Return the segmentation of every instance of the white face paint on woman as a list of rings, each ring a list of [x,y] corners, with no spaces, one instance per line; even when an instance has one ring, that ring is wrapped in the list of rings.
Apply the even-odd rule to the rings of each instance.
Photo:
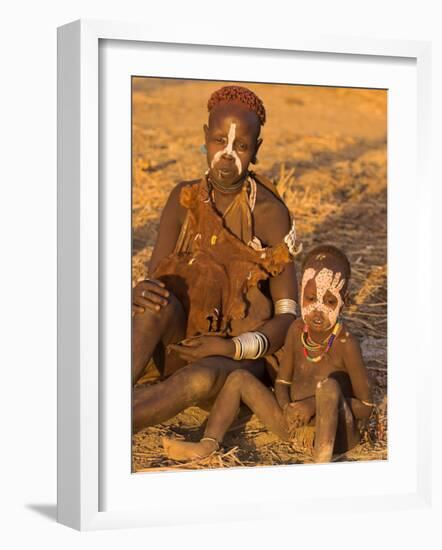
[[[232,148],[235,140],[236,128],[236,123],[231,123],[229,128],[227,146],[222,150],[216,152],[211,162],[211,166],[212,170],[219,161],[223,155],[229,155],[233,157],[239,175],[242,171],[242,164],[237,152]]]
[[[327,268],[323,268],[318,272],[313,268],[307,268],[304,272],[302,280],[301,293],[301,311],[304,322],[306,322],[306,317],[315,311],[321,312],[329,323],[331,327],[335,325],[340,311],[344,303],[341,295],[341,291],[345,284],[345,280],[340,272],[334,272]],[[304,307],[304,297],[306,285],[313,279],[316,284],[316,301]],[[324,296],[328,290],[337,300],[337,303],[333,308],[324,303]]]

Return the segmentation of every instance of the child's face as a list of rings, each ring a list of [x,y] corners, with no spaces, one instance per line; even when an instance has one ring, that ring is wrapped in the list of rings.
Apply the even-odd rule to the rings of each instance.
[[[207,157],[211,178],[224,186],[235,185],[246,173],[249,165],[258,150],[261,140],[258,139],[260,128],[258,118],[255,114],[240,104],[228,103],[218,105],[211,113],[209,120],[209,126],[204,126],[207,151]]]
[[[303,273],[301,295],[301,308],[302,318],[309,328],[321,332],[331,329],[336,323],[340,312],[344,304],[344,299],[342,293],[346,281],[342,276],[340,272],[326,267],[318,267],[316,268],[307,266]]]

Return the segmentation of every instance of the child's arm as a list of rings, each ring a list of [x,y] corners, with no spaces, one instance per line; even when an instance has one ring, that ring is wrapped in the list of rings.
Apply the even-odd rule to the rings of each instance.
[[[293,344],[296,322],[293,322],[289,328],[285,341],[284,348],[284,352],[280,368],[279,368],[275,382],[275,394],[278,404],[282,409],[291,402],[290,389],[293,377],[294,364],[293,363]]]
[[[344,359],[345,365],[349,374],[355,398],[349,400],[350,406],[355,417],[359,419],[365,419],[369,417],[373,406],[373,400],[372,393],[368,376],[364,363],[359,343],[356,337],[349,333],[344,348]]]

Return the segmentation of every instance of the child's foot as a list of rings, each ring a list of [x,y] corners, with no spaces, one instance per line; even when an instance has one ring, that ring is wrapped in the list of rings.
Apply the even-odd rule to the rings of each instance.
[[[197,443],[187,442],[174,439],[162,438],[162,442],[165,453],[168,457],[174,460],[181,461],[192,460],[206,457],[216,450],[218,446],[217,442],[212,440],[204,440]]]

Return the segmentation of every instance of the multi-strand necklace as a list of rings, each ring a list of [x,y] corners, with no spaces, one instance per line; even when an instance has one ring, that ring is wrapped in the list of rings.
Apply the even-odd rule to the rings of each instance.
[[[330,349],[333,343],[341,328],[341,324],[337,322],[332,332],[328,338],[323,342],[318,344],[311,339],[309,335],[307,325],[305,325],[302,333],[301,334],[301,340],[303,347],[303,352],[306,359],[311,362],[319,362]],[[320,352],[323,348],[324,350],[321,354],[315,357],[311,357],[307,352]]]
[[[247,186],[248,190],[248,202],[251,212],[253,212],[255,207],[257,195],[257,186],[255,181],[252,175],[252,172],[248,172],[247,176],[245,180],[239,182],[232,187],[225,187],[221,185],[216,183],[211,179],[209,175],[209,171],[207,171],[206,176],[209,187],[210,197],[215,205],[215,189],[222,194],[230,194],[240,188],[240,187]]]
[[[212,188],[217,190],[222,193],[227,194],[233,193],[242,187],[244,183],[248,180],[248,176],[244,179],[239,180],[237,183],[229,186],[226,186],[212,179],[209,174],[209,170],[207,170],[205,174],[208,182]]]

